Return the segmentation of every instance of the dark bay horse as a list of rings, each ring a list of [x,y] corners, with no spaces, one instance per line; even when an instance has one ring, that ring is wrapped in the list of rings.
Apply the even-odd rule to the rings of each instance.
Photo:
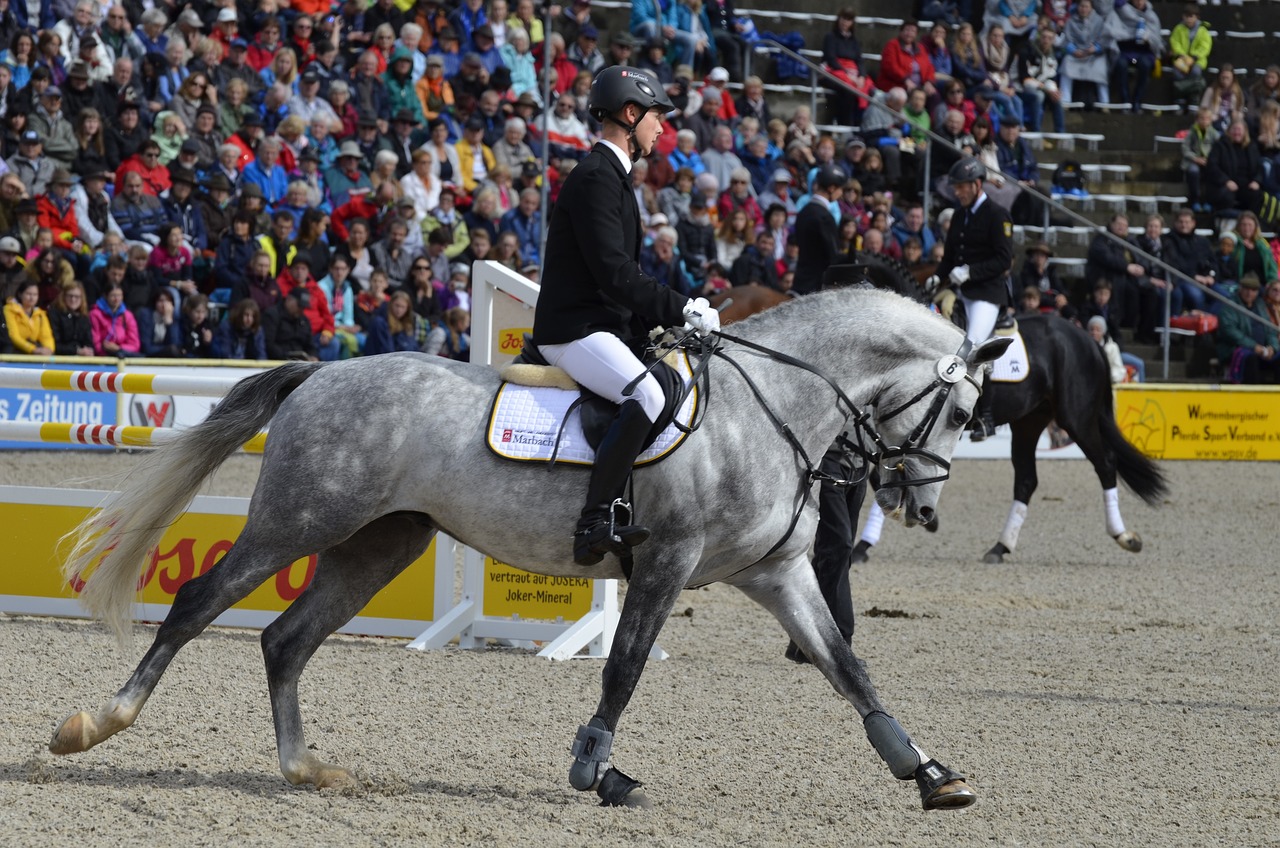
[[[1013,438],[1011,457],[1015,472],[1013,500],[1006,524],[995,544],[984,555],[985,562],[998,563],[1014,549],[1032,497],[1038,485],[1035,452],[1039,437],[1053,420],[1073,438],[1094,468],[1103,489],[1106,532],[1124,549],[1134,553],[1143,549],[1140,535],[1127,529],[1119,511],[1117,476],[1148,505],[1159,506],[1168,489],[1159,467],[1125,440],[1115,423],[1114,402],[1108,368],[1100,348],[1084,330],[1056,315],[1019,316],[1018,326],[1028,353],[1030,373],[1023,382],[993,382],[995,423],[1010,425]],[[860,252],[850,258],[872,284],[927,304],[931,300],[924,280],[933,272],[930,265],[914,271],[891,257]]]
[[[590,569],[572,564],[570,534],[586,483],[581,471],[500,460],[484,444],[491,405],[501,379],[495,370],[408,352],[329,363],[291,363],[239,382],[204,421],[146,459],[117,498],[73,532],[76,544],[62,570],[68,581],[86,579],[80,601],[123,633],[149,553],[210,474],[268,423],[271,430],[244,529],[223,560],[179,589],[169,612],[131,677],[99,710],[74,712],[55,732],[49,750],[60,755],[86,751],[132,725],[177,653],[223,612],[289,563],[318,551],[313,581],[261,635],[281,771],[289,782],[320,787],[352,785],[352,773],[317,758],[306,742],[297,681],[323,641],[423,552],[438,530],[519,569],[555,576],[621,579],[623,567],[614,556]],[[982,373],[1008,343],[993,339],[971,347],[958,329],[910,300],[867,288],[821,292],[743,321],[707,371],[707,404],[701,425],[671,457],[634,473],[634,503],[654,537],[638,549],[594,716],[577,729],[569,784],[610,804],[629,803],[640,784],[612,765],[616,728],[641,678],[650,649],[681,591],[717,581],[735,586],[766,608],[862,719],[869,741],[897,779],[916,781],[925,809],[959,808],[977,799],[961,775],[932,759],[885,710],[861,662],[840,635],[807,558],[817,523],[814,461],[851,425],[868,437],[883,484],[876,501],[909,526],[931,522],[954,448],[977,400]]]

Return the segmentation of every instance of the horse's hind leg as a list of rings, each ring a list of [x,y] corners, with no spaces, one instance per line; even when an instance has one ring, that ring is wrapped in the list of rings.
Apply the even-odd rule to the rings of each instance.
[[[1127,530],[1119,508],[1119,495],[1117,479],[1117,466],[1115,454],[1107,445],[1099,423],[1093,416],[1097,414],[1113,414],[1107,406],[1105,412],[1097,413],[1091,409],[1086,413],[1074,410],[1060,412],[1062,425],[1070,434],[1092,465],[1102,487],[1107,534],[1128,552],[1140,552],[1144,546],[1138,533]]]
[[[375,520],[344,542],[321,554],[311,584],[293,604],[262,632],[262,640],[281,771],[292,784],[312,784],[319,788],[353,785],[355,777],[345,769],[319,761],[306,746],[298,698],[298,680],[311,656],[332,632],[356,615],[375,595],[425,550],[435,532],[421,516],[399,513]]]
[[[1035,451],[1041,434],[1052,419],[1052,415],[1046,409],[1031,413],[1011,423],[1012,438],[1011,459],[1014,469],[1014,489],[1013,500],[1005,526],[997,542],[983,557],[984,563],[995,564],[1003,562],[1003,556],[1015,550],[1021,527],[1026,518],[1031,498],[1038,486]]]
[[[48,747],[52,753],[62,755],[85,751],[133,724],[159,680],[179,650],[209,626],[220,614],[245,597],[274,573],[307,551],[296,551],[297,538],[288,540],[286,549],[280,541],[282,534],[256,528],[266,525],[252,522],[232,548],[213,569],[181,586],[175,596],[173,606],[158,630],[153,643],[127,682],[96,715],[81,711],[67,718],[55,733]]]
[[[806,557],[801,556],[786,564],[756,574],[752,580],[737,585],[750,597],[774,614],[793,640],[840,694],[854,706],[863,720],[868,739],[897,779],[915,780],[920,790],[924,810],[963,808],[976,801],[976,793],[963,781],[965,777],[931,758],[883,708],[865,667],[842,637],[831,616]]]

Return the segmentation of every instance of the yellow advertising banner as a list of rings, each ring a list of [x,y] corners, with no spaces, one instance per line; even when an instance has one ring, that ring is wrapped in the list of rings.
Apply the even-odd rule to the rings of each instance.
[[[523,619],[577,620],[591,611],[593,591],[592,581],[584,578],[553,577],[521,571],[486,556],[484,573],[482,615],[503,618],[518,616]]]
[[[106,493],[32,489],[32,500],[55,500],[49,494],[56,492],[77,505],[24,502],[9,489],[0,504],[0,538],[11,566],[0,570],[0,596],[25,598],[20,611],[40,612],[36,598],[62,601],[49,606],[48,614],[65,614],[81,586],[76,580],[70,586],[61,576],[60,539],[83,520]],[[215,567],[243,529],[248,500],[237,498],[198,498],[192,509],[170,527],[155,550],[139,582],[144,615],[150,617],[155,611],[151,606],[169,607],[179,586]],[[434,582],[434,542],[428,551],[372,599],[356,621],[369,624],[344,627],[343,631],[380,635],[415,635],[432,617]],[[247,626],[261,626],[296,599],[310,583],[318,559],[313,555],[289,564],[232,609],[270,614],[259,617],[232,617]],[[377,627],[375,620],[406,622],[405,626]],[[202,501],[213,509],[201,511]]]
[[[1160,459],[1273,461],[1280,460],[1280,389],[1250,386],[1122,384],[1116,387],[1116,417],[1119,428],[1128,440],[1146,455]]]

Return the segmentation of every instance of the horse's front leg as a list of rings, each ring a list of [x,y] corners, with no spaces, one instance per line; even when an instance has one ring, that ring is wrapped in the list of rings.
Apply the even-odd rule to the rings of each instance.
[[[965,776],[950,769],[930,757],[883,708],[864,666],[841,636],[824,601],[806,556],[799,556],[784,565],[757,572],[750,579],[737,584],[747,595],[773,613],[793,640],[840,694],[853,704],[862,718],[868,739],[897,779],[917,781],[925,810],[967,807],[976,801],[977,795],[965,782]]]
[[[580,791],[595,790],[605,806],[636,806],[645,804],[644,796],[634,793],[642,784],[613,767],[610,757],[614,735],[618,722],[634,691],[652,647],[694,565],[688,557],[678,556],[673,552],[658,561],[637,561],[602,677],[602,695],[595,714],[587,724],[580,726],[572,747],[574,761],[570,768],[570,784]]]

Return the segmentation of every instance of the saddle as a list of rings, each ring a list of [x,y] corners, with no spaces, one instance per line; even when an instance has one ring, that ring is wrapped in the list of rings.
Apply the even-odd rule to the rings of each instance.
[[[501,457],[517,460],[589,464],[617,413],[618,405],[581,387],[563,370],[549,364],[526,333],[522,352],[499,373],[503,381],[494,399],[489,422],[488,446]],[[672,351],[650,371],[662,388],[666,404],[647,436],[636,466],[653,463],[673,452],[687,435],[676,423],[686,427],[693,421],[698,399],[696,388],[687,385],[693,375],[684,351]],[[656,360],[649,356],[644,361],[647,367]]]

